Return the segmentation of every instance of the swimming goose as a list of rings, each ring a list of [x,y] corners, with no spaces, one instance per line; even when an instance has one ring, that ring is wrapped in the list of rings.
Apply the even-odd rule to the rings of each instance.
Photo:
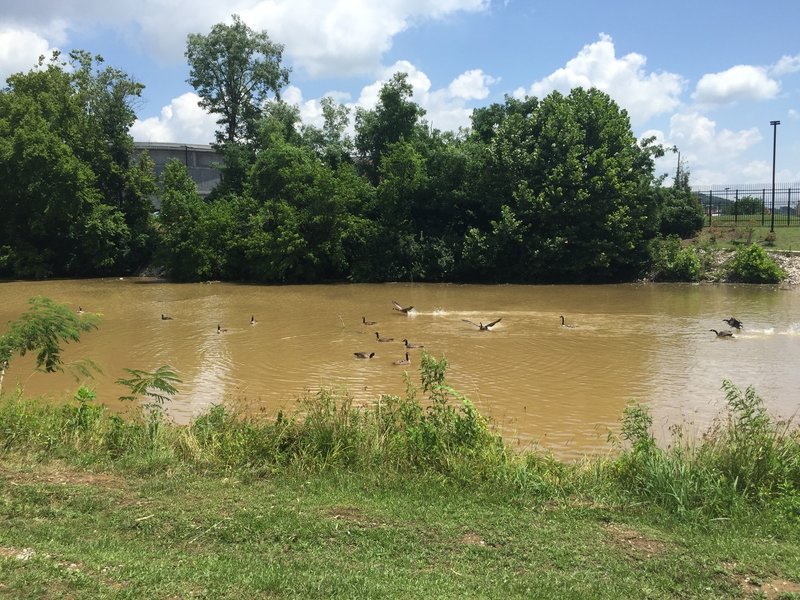
[[[392,364],[397,365],[410,365],[410,362],[409,355],[406,351],[405,355],[405,359],[401,359],[393,362]]]
[[[377,341],[380,342],[390,342],[394,341],[394,338],[384,338],[380,336],[378,332],[375,332]]]
[[[406,349],[415,348],[424,348],[424,344],[410,343],[407,339],[403,339],[404,344]]]
[[[577,325],[567,324],[565,323],[565,319],[563,315],[560,316],[561,321],[561,325],[562,327],[571,328],[575,328],[576,326]]]
[[[257,323],[257,322],[254,317],[254,315],[251,315],[251,320],[250,324],[252,325],[256,325]]]
[[[733,333],[731,331],[727,330],[718,331],[714,329],[710,329],[709,331],[714,332],[718,338],[722,338],[733,337]]]
[[[413,309],[413,306],[404,307],[397,302],[398,301],[393,300],[392,303],[395,307],[393,309],[398,311],[404,314],[406,314]]]
[[[743,327],[743,323],[737,319],[733,317],[732,317],[728,319],[723,319],[723,322],[726,322],[728,325],[737,329],[742,329]]]
[[[369,354],[365,352],[354,352],[354,356],[359,359],[368,359],[374,357],[375,353],[373,352],[369,353]]]
[[[377,324],[377,322],[373,321],[367,321],[365,316],[362,316],[362,323],[367,326],[371,326]]]
[[[469,323],[479,328],[480,331],[487,331],[496,324],[501,321],[501,318],[496,319],[496,320],[484,325],[482,322],[478,323],[473,322],[467,319],[462,319],[462,321]]]
[[[221,328],[221,326],[222,325],[218,324],[217,331],[218,334],[223,333],[228,331],[228,329],[226,328]]]
[[[166,315],[162,313],[161,316],[161,320],[170,320],[174,319],[170,316],[168,315]]]

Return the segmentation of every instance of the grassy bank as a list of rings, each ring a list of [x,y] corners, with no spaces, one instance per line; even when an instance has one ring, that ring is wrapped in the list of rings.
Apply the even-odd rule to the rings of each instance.
[[[446,362],[423,356],[420,386],[370,407],[353,407],[347,398],[324,393],[308,400],[300,413],[259,421],[238,418],[218,406],[189,426],[169,425],[157,404],[132,419],[112,415],[81,397],[69,406],[55,407],[7,394],[0,403],[0,597],[27,598],[465,598],[667,598],[798,597],[800,590],[800,440],[797,429],[770,420],[755,392],[726,385],[729,412],[704,439],[690,443],[677,428],[670,449],[658,448],[649,431],[650,417],[645,407],[630,405],[623,417],[623,445],[613,458],[566,464],[545,455],[512,453],[468,401],[446,385]]]

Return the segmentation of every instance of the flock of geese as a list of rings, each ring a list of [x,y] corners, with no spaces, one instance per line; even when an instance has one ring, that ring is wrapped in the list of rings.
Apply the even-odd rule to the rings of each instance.
[[[410,342],[405,337],[402,341],[406,350],[404,358],[395,361],[391,364],[402,366],[407,366],[411,364],[410,357],[408,350],[424,348],[424,344]],[[503,319],[499,318],[485,324],[481,322],[476,323],[466,318],[461,320],[476,327],[481,331],[488,331]],[[408,315],[413,309],[413,305],[408,306],[404,306],[398,302],[393,300],[392,303],[394,310],[402,314]],[[358,359],[370,359],[376,356],[375,352],[357,351],[352,354]],[[380,332],[376,331],[375,334],[377,342],[382,343],[387,343],[394,342],[396,338],[380,336]],[[362,316],[362,324],[366,326],[371,326],[378,325],[376,321],[367,320],[366,316]]]

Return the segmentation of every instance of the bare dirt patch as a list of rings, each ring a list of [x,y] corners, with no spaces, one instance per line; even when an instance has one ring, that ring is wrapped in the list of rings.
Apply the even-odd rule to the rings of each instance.
[[[644,536],[639,532],[633,529],[623,525],[614,523],[604,524],[604,529],[614,545],[620,548],[630,557],[639,560],[646,559],[650,559],[661,554],[668,548],[665,542]]]
[[[366,528],[380,527],[382,523],[368,518],[360,509],[354,507],[342,506],[330,508],[327,512],[327,515],[334,520],[343,522]]]
[[[738,584],[745,594],[771,600],[780,598],[784,594],[800,594],[800,583],[793,582],[780,579],[772,579],[764,580],[747,575],[737,577]]]

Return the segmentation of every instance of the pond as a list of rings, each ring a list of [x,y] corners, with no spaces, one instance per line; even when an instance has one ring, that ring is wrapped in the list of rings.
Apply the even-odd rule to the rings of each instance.
[[[608,431],[617,431],[624,407],[631,399],[651,406],[657,437],[665,437],[671,424],[682,422],[701,432],[725,406],[721,383],[726,377],[742,387],[753,385],[773,415],[786,418],[795,414],[800,396],[800,291],[776,286],[732,285],[634,284],[591,286],[545,286],[418,284],[357,284],[290,286],[263,286],[220,283],[175,284],[145,278],[0,283],[0,324],[16,318],[26,309],[28,298],[39,295],[103,316],[100,328],[67,347],[65,361],[91,357],[103,371],[88,384],[96,390],[99,401],[118,411],[126,406],[117,399],[127,390],[114,383],[129,368],[152,370],[167,363],[177,370],[183,382],[168,409],[172,418],[185,423],[217,402],[244,412],[274,416],[279,409],[292,411],[301,397],[325,386],[348,391],[359,404],[375,402],[382,394],[405,394],[405,374],[416,384],[421,351],[448,358],[447,381],[488,416],[509,442],[522,447],[539,445],[566,459],[608,450]],[[6,376],[5,391],[19,382],[29,395],[44,394],[58,401],[71,396],[79,385],[70,375],[33,373],[33,358],[14,359]],[[732,338],[718,338],[710,329],[730,329],[723,320],[734,315],[745,324]],[[406,315],[394,309],[393,301],[414,308]],[[371,359],[356,359],[354,352],[376,353]],[[425,347],[405,350],[403,339]],[[408,351],[410,365],[395,365]],[[502,319],[487,331],[476,326]]]

